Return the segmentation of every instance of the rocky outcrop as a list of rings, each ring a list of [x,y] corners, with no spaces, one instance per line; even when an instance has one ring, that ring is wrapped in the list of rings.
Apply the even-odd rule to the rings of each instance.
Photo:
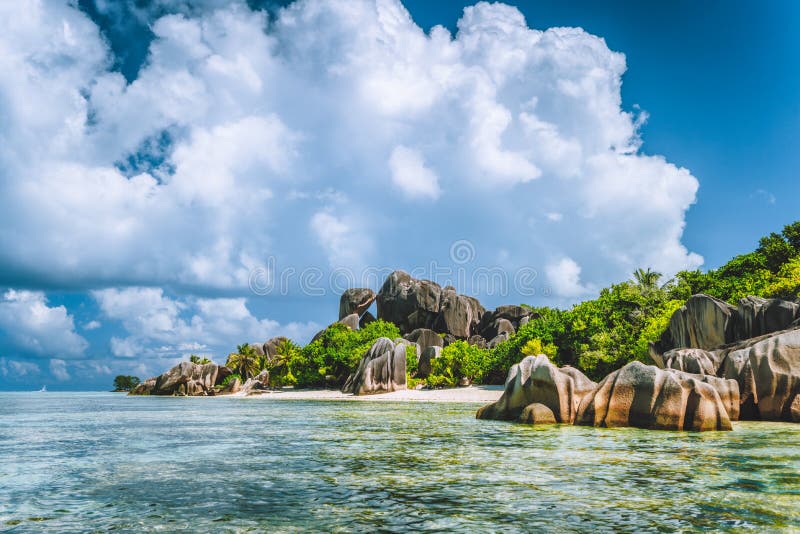
[[[269,359],[271,362],[278,354],[278,350],[281,345],[290,340],[286,337],[282,336],[278,336],[270,339],[263,344],[263,352]]]
[[[437,332],[451,335],[459,339],[466,339],[475,333],[485,310],[476,299],[459,294],[450,286],[443,288],[433,281],[415,279],[403,271],[395,271],[388,276],[377,296],[378,318],[396,324],[403,335],[420,328],[431,329]]]
[[[347,326],[352,330],[359,330],[359,325],[360,319],[358,314],[354,313],[339,320],[338,322]]]
[[[354,314],[361,316],[364,314],[375,300],[377,296],[373,290],[368,288],[352,288],[345,291],[340,297],[339,314],[339,321],[349,315]]]
[[[557,423],[555,416],[551,409],[540,403],[534,403],[525,407],[517,420],[519,423],[536,425],[545,424],[553,424]]]
[[[432,330],[421,328],[415,330],[403,337],[410,342],[415,343],[418,347],[418,353],[420,353],[429,347],[444,347],[444,340],[439,334]]]
[[[389,392],[406,389],[406,345],[402,343],[395,344],[389,338],[379,338],[368,350],[361,360],[355,373],[348,378],[342,390],[343,392],[358,395]]]
[[[527,356],[519,363],[511,367],[505,383],[504,393],[499,400],[480,409],[477,414],[478,419],[490,419],[512,421],[519,418],[527,406],[536,403],[542,404],[552,411],[556,422],[563,423],[572,423],[575,418],[581,399],[593,390],[596,384],[574,368],[559,368],[550,362],[545,355]]]
[[[690,349],[674,349],[664,354],[658,366],[662,368],[673,369],[689,373],[715,376],[719,366],[719,362],[715,353],[701,349],[688,348]]]
[[[722,364],[718,371],[718,375],[736,380],[742,393],[742,418],[752,419],[793,421],[792,407],[800,393],[800,329],[796,328],[766,335],[718,351],[718,355],[722,358]]]
[[[259,374],[254,377],[249,378],[240,388],[238,392],[245,394],[249,394],[253,392],[266,390],[269,389],[269,382],[270,374],[268,370],[262,370]]]
[[[707,295],[700,294],[691,297],[684,306],[675,312],[671,318],[669,328],[675,348],[691,348],[710,349],[718,347],[733,339],[736,309],[731,305]]]
[[[441,355],[442,347],[438,346],[430,346],[418,353],[418,365],[416,374],[416,378],[426,378],[432,373],[432,362]]]
[[[751,296],[741,299],[736,307],[704,294],[699,294],[691,297],[684,306],[677,310],[670,319],[669,326],[658,342],[651,345],[651,355],[656,363],[661,365],[660,357],[667,351],[677,348],[697,348],[709,350],[718,348],[724,345],[743,341],[790,328],[800,317],[800,303],[779,299],[767,299]]]
[[[490,340],[503,333],[507,333],[512,336],[521,326],[527,323],[529,319],[535,315],[533,311],[526,307],[513,305],[505,305],[497,308],[484,314],[477,330],[480,335],[485,339]]]
[[[132,395],[171,395],[194,396],[211,395],[215,394],[214,386],[222,382],[231,372],[229,368],[211,363],[201,365],[190,362],[181,362],[163,374],[147,380],[131,392]]]
[[[675,430],[732,430],[731,421],[724,402],[714,385],[704,380],[702,375],[692,375],[676,371],[669,371],[637,362],[633,362],[605,377],[591,393],[585,396],[581,402],[575,422],[580,425],[590,425],[604,427],[623,427],[628,426],[652,429]],[[733,381],[728,381],[729,392],[734,399],[728,401],[738,403],[738,387],[733,395]]]

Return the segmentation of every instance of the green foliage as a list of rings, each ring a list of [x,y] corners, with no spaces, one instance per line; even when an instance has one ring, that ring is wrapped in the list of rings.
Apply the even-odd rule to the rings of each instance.
[[[189,361],[193,363],[202,365],[207,364],[212,362],[209,358],[205,357],[201,357],[193,354],[189,356]]]
[[[130,391],[136,387],[140,383],[140,379],[136,376],[124,375],[119,375],[114,378],[114,389],[117,391]]]
[[[411,377],[417,372],[418,368],[418,357],[416,347],[416,345],[407,345],[406,348],[406,366],[407,378]]]
[[[800,254],[800,220],[784,227],[781,234],[773,233],[761,239],[755,251],[735,257],[720,268],[703,273],[699,271],[681,272],[676,276],[677,284],[670,297],[677,299],[684,299],[693,294],[705,293],[729,302],[735,302],[747,295],[797,297],[797,290],[792,291],[790,265]]]
[[[318,339],[302,348],[289,364],[298,386],[309,387],[320,387],[326,385],[326,377],[332,377],[337,384],[342,384],[349,374],[354,371],[364,354],[378,338],[385,337],[392,339],[399,337],[399,330],[394,324],[379,320],[367,324],[363,329],[353,330],[339,322],[328,327]]]
[[[292,371],[293,362],[297,362],[301,356],[301,347],[291,340],[287,339],[277,345],[275,355],[271,356],[266,354],[260,358],[260,366],[262,370],[267,369],[270,374],[270,385],[274,387],[293,386],[297,384],[297,380]]]
[[[764,295],[770,297],[776,297],[789,299],[800,297],[800,256],[797,256],[782,266],[765,290]]]
[[[220,384],[219,387],[223,388],[230,384],[232,382],[237,379],[241,382],[242,382],[241,376],[237,373],[233,373],[227,376],[226,376]]]
[[[255,376],[261,371],[260,364],[260,359],[258,355],[250,344],[246,343],[237,346],[237,352],[229,355],[225,366],[237,373],[245,381],[249,378]]]
[[[490,362],[489,351],[467,343],[463,341],[457,341],[444,347],[439,357],[432,360],[431,365],[431,373],[427,380],[427,384],[435,387],[442,386],[448,386],[453,387],[457,386],[460,379],[465,377],[476,382],[481,382],[489,369]]]
[[[666,328],[673,313],[693,294],[704,293],[732,303],[748,295],[790,298],[797,298],[800,293],[800,220],[785,227],[781,234],[773,233],[762,239],[754,252],[737,256],[721,267],[704,273],[699,270],[679,272],[674,279],[659,286],[661,274],[648,269],[639,269],[633,273],[632,280],[603,289],[596,299],[583,302],[568,310],[533,308],[532,319],[508,340],[491,351],[489,369],[483,378],[490,383],[502,383],[509,368],[528,354],[546,353],[557,365],[575,365],[593,379],[597,379],[635,359],[650,363],[648,346],[659,339]]]

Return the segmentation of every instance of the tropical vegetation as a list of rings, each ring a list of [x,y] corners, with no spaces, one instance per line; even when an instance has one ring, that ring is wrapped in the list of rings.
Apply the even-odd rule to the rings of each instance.
[[[460,341],[448,344],[433,362],[430,376],[424,379],[413,378],[417,364],[416,351],[407,351],[407,368],[411,387],[423,383],[433,387],[454,387],[464,378],[474,383],[503,383],[509,368],[527,355],[545,354],[559,365],[572,365],[595,380],[633,360],[649,362],[648,345],[659,338],[667,327],[671,316],[692,294],[703,293],[731,302],[751,294],[767,297],[797,298],[800,293],[800,220],[785,227],[781,233],[773,233],[761,239],[753,252],[737,256],[719,268],[703,272],[699,270],[679,272],[673,279],[665,280],[662,274],[649,268],[637,269],[628,280],[601,290],[597,298],[579,303],[568,309],[530,306],[532,319],[507,340],[492,349],[482,348]],[[378,320],[356,331],[338,323],[330,326],[303,348],[288,339],[279,344],[275,354],[261,356],[248,344],[241,345],[229,356],[227,365],[244,380],[266,369],[270,372],[270,383],[275,386],[292,385],[302,387],[340,387],[371,345],[380,337],[397,338],[401,334],[394,324]]]

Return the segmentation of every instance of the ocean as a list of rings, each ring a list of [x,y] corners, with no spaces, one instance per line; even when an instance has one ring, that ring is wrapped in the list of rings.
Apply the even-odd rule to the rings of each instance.
[[[128,397],[121,393],[0,393],[0,532],[404,532],[411,531],[532,532],[745,530],[800,531],[800,425],[777,423],[737,423],[733,432],[694,433],[560,426],[534,427],[474,419],[476,404],[274,400],[254,398],[184,398]]]

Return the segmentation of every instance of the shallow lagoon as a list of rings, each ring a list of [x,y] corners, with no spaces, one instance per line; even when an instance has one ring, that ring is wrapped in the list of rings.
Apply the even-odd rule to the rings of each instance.
[[[537,428],[474,419],[475,404],[302,401],[244,398],[137,398],[107,393],[0,393],[0,529],[13,532],[118,530],[151,531],[345,531],[384,530],[561,531],[612,530],[638,531],[712,530],[800,530],[800,425],[773,423],[739,423],[728,433],[685,433],[561,426]]]

